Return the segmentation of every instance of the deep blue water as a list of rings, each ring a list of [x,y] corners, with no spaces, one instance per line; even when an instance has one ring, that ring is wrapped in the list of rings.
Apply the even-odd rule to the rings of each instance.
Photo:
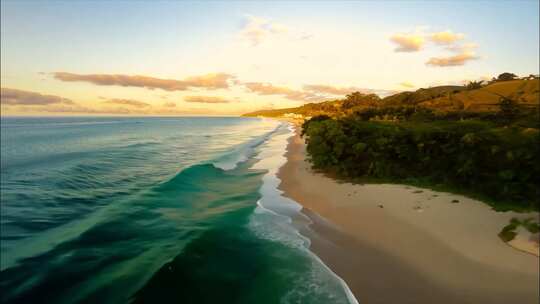
[[[3,303],[120,303],[124,302],[153,303],[346,303],[350,301],[347,287],[309,251],[309,241],[298,233],[291,220],[298,215],[299,205],[280,196],[275,173],[284,160],[283,155],[291,129],[284,123],[252,118],[109,118],[3,118],[1,122],[1,263],[0,282]]]

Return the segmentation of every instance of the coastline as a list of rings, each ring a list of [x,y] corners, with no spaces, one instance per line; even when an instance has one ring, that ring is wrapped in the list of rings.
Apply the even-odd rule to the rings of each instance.
[[[279,187],[287,196],[303,206],[302,212],[314,222],[300,233],[311,239],[311,250],[346,282],[359,302],[374,303],[538,303],[538,257],[512,248],[498,238],[497,234],[513,216],[520,219],[539,215],[508,212],[503,213],[493,211],[485,204],[462,196],[401,185],[356,185],[338,182],[319,173],[313,172],[305,159],[305,144],[299,136],[297,128],[294,136],[290,137],[286,153],[287,163],[277,172],[281,182]],[[451,203],[455,199],[460,203]]]

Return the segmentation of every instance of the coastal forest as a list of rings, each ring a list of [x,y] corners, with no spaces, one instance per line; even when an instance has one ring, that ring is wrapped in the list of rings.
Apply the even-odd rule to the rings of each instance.
[[[538,184],[540,172],[539,76],[519,78],[511,73],[504,73],[488,82],[471,82],[463,86],[444,86],[422,89],[412,92],[403,92],[383,98],[373,94],[351,93],[343,99],[314,104],[307,104],[297,108],[262,111],[247,114],[251,116],[267,116],[276,117],[293,113],[308,118],[302,124],[302,134],[306,140],[306,149],[313,167],[336,177],[358,182],[393,182],[429,187],[439,190],[461,193],[484,200],[496,210],[540,210],[540,188]]]

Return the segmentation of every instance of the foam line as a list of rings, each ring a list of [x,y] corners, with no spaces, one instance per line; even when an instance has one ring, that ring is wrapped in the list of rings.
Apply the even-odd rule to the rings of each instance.
[[[277,189],[281,181],[277,176],[278,169],[286,163],[285,155],[288,142],[294,131],[294,127],[292,124],[281,125],[271,132],[265,146],[261,146],[261,150],[256,157],[261,160],[253,166],[253,168],[269,170],[263,178],[263,186],[260,187],[261,199],[257,201],[257,207],[254,213],[265,213],[285,220],[288,224],[287,230],[291,235],[291,239],[297,238],[302,240],[304,245],[299,248],[306,252],[308,256],[323,267],[341,286],[348,302],[352,304],[357,304],[359,303],[344,280],[340,277],[314,253],[309,249],[311,242],[309,238],[301,234],[298,229],[293,226],[292,216],[299,216],[306,219],[307,226],[311,223],[311,219],[299,211],[303,208],[296,201],[282,196],[283,192]],[[278,130],[280,129],[287,132],[282,137]],[[282,231],[284,227],[280,227]],[[277,228],[272,230],[279,230]]]

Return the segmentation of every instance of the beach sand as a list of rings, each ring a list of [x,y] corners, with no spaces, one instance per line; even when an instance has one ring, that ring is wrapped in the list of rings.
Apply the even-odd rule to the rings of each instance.
[[[401,185],[379,184],[358,185],[336,181],[320,173],[313,172],[305,157],[305,143],[298,133],[290,139],[286,156],[288,161],[280,170],[281,190],[304,207],[303,212],[314,222],[301,232],[312,240],[311,249],[334,271],[345,280],[360,303],[538,303],[539,295],[539,259],[535,255],[517,250],[500,240],[497,234],[514,217],[519,219],[538,217],[538,213],[521,214],[512,212],[495,212],[486,204],[458,195]]]

